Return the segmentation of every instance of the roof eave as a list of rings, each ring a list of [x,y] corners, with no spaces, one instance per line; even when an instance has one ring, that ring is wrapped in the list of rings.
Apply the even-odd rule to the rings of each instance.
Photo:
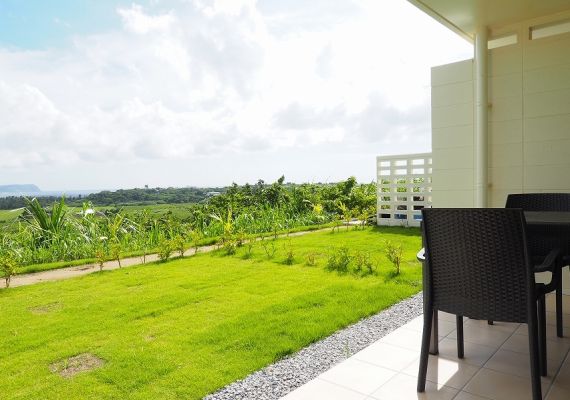
[[[466,40],[471,43],[474,43],[474,39],[472,35],[468,34],[443,16],[428,6],[420,0],[407,0],[412,4],[442,24],[449,29],[453,31]]]

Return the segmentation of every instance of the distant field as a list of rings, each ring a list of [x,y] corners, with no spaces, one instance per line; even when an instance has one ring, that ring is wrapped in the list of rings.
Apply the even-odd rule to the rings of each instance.
[[[133,212],[140,211],[146,209],[150,211],[153,216],[160,216],[171,212],[174,217],[181,219],[187,218],[190,214],[190,206],[196,203],[182,203],[178,204],[164,204],[142,205],[129,205],[118,207],[124,212],[128,214]],[[94,207],[98,210],[115,209],[117,207],[108,206],[106,207]]]
[[[3,225],[8,224],[12,222],[20,215],[22,211],[20,210],[0,210],[0,227]]]

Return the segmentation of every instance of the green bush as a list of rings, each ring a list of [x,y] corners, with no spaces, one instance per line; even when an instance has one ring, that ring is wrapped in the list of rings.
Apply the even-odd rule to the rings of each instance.
[[[339,248],[333,249],[329,254],[327,259],[326,268],[331,271],[336,271],[339,273],[348,273],[351,262],[351,258],[349,249],[343,246]]]
[[[11,277],[17,273],[18,263],[16,259],[12,254],[8,253],[0,256],[0,275],[5,281],[5,285],[7,289],[10,285]]]
[[[371,275],[376,273],[376,265],[371,256],[369,252],[359,251],[354,255],[355,273],[356,273],[362,276]]]
[[[385,241],[385,253],[389,261],[392,263],[395,268],[395,275],[399,275],[401,272],[401,263],[403,255],[403,246],[400,244],[396,244],[391,241]]]
[[[170,257],[173,251],[173,246],[171,241],[169,240],[164,240],[159,243],[158,250],[158,255],[159,259],[163,262],[167,261]]]

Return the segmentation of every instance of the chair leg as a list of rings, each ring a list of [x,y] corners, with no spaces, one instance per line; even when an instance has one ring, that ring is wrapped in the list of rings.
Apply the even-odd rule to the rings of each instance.
[[[432,334],[432,326],[434,318],[434,313],[437,318],[437,311],[434,312],[433,308],[428,305],[424,309],[424,319],[422,337],[422,342],[421,347],[419,368],[417,386],[417,392],[424,392],[426,383],[427,371],[430,349],[430,337]]]
[[[439,353],[438,346],[439,341],[438,328],[438,310],[434,307],[432,314],[432,319],[431,338],[429,351],[431,355],[436,355]]]
[[[546,337],[546,311],[545,298],[543,294],[538,300],[538,322],[537,320],[538,328],[539,347],[540,357],[540,367],[542,376],[547,376],[547,360]]]
[[[457,315],[456,314],[456,318],[457,340],[457,354],[460,359],[464,358],[464,341],[463,320],[463,316]]]
[[[557,284],[555,296],[556,296],[556,315],[557,337],[563,337],[563,321],[562,298],[562,281],[561,276]]]
[[[539,347],[538,331],[536,313],[529,318],[528,327],[529,348],[532,391],[532,396],[533,400],[542,400],[540,373],[540,357],[539,353],[540,351]]]

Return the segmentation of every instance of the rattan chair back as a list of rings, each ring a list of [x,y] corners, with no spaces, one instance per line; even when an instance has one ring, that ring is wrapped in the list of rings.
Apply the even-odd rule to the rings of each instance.
[[[564,226],[528,226],[529,250],[532,256],[541,257],[546,255],[554,248],[559,248],[566,257],[570,256],[570,240],[566,240],[570,235],[569,228]],[[570,193],[526,193],[522,194],[512,194],[508,195],[506,203],[506,208],[519,208],[525,211],[559,211],[570,212]]]
[[[436,309],[454,314],[478,319],[511,322],[527,322],[530,302],[535,302],[535,283],[526,248],[524,216],[521,209],[423,209],[423,234],[426,257],[424,276],[424,294]]]

